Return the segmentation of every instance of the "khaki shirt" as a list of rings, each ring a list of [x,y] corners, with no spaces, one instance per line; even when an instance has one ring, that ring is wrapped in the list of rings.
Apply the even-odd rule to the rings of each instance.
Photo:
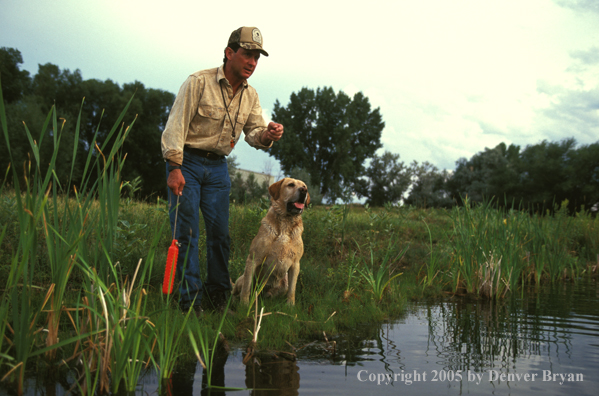
[[[245,135],[245,141],[255,148],[266,150],[272,146],[272,142],[267,146],[262,145],[260,139],[268,127],[263,117],[257,91],[245,81],[234,97],[232,88],[224,74],[224,66],[221,67],[200,71],[190,75],[181,87],[172,108],[165,128],[162,135],[161,145],[163,158],[177,164],[183,164],[183,149],[185,145],[222,155],[227,155],[232,151],[231,140],[238,141],[242,131]],[[221,88],[228,106],[228,116],[225,108]],[[235,135],[233,139],[233,126],[230,121],[235,125]]]

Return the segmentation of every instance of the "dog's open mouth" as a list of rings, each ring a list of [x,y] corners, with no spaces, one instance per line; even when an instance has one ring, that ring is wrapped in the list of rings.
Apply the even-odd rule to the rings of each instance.
[[[287,212],[290,213],[295,214],[299,214],[303,212],[305,206],[304,203],[298,202],[291,202],[287,203]]]
[[[294,202],[288,202],[287,205],[287,212],[295,215],[300,214],[302,213],[305,207],[305,202],[307,197],[305,193],[301,193],[299,198],[298,201]]]

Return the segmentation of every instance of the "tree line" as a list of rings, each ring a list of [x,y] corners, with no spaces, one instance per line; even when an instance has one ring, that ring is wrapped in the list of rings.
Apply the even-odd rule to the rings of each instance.
[[[127,154],[126,165],[120,174],[123,180],[136,181],[140,188],[139,195],[147,197],[155,194],[164,195],[166,191],[165,177],[166,171],[160,150],[161,135],[175,96],[171,93],[157,89],[146,88],[142,83],[137,81],[120,86],[111,80],[83,79],[80,70],[71,71],[50,63],[40,65],[37,74],[32,77],[29,72],[19,69],[23,61],[20,51],[10,48],[0,48],[0,75],[7,116],[7,127],[16,166],[20,166],[29,159],[30,145],[24,128],[27,127],[36,140],[51,108],[55,107],[61,124],[57,129],[62,141],[55,172],[60,182],[66,180],[71,166],[75,132],[78,117],[80,116],[79,153],[98,149],[90,146],[96,133],[99,147],[103,143],[128,101],[135,95],[123,122],[127,126],[135,119],[134,127],[128,133],[122,150]],[[2,144],[0,150],[0,167],[3,177],[9,161],[6,145]],[[41,165],[52,155],[53,147],[46,145],[41,147]],[[86,155],[78,155],[75,169],[84,170]],[[78,185],[78,175],[74,175],[74,184]]]
[[[399,161],[399,155],[386,152],[380,156],[375,155],[366,171],[367,177],[358,181],[356,190],[369,204],[378,206],[388,202],[397,202],[403,198],[403,203],[421,207],[441,207],[448,208],[455,205],[463,205],[466,198],[471,202],[484,202],[493,199],[497,205],[541,213],[553,210],[567,200],[571,212],[584,209],[596,211],[599,203],[599,142],[587,145],[578,145],[573,137],[557,142],[544,141],[523,147],[501,143],[493,148],[486,148],[469,159],[463,158],[457,160],[455,171],[440,170],[426,161],[420,165],[414,161],[409,167]]]
[[[368,98],[360,92],[351,97],[341,91],[335,92],[332,87],[314,89],[304,88],[292,94],[287,106],[275,101],[272,119],[285,125],[285,137],[268,152],[278,160],[284,174],[304,180],[309,185],[313,202],[322,201],[331,203],[359,198],[372,206],[401,203],[423,207],[449,207],[461,204],[466,196],[472,202],[480,202],[493,198],[501,205],[512,205],[534,211],[549,209],[565,200],[571,203],[570,209],[589,208],[599,202],[599,143],[578,146],[573,138],[555,142],[546,141],[524,147],[502,143],[493,148],[486,148],[469,159],[457,159],[455,171],[441,170],[429,162],[404,164],[398,154],[387,152],[377,154],[382,146],[380,139],[385,124],[378,108],[372,109]],[[164,163],[160,151],[160,141],[175,95],[162,90],[147,88],[139,81],[121,86],[110,80],[83,79],[80,71],[63,70],[52,64],[39,65],[38,73],[33,77],[19,68],[23,58],[17,49],[0,48],[0,71],[13,157],[23,164],[28,158],[29,143],[24,132],[23,120],[33,135],[41,129],[51,107],[55,106],[63,124],[59,130],[65,144],[55,171],[59,178],[64,177],[71,164],[75,122],[80,116],[82,126],[78,144],[82,150],[95,150],[89,145],[95,133],[101,143],[129,99],[135,95],[125,120],[128,125],[135,116],[136,121],[125,142],[123,149],[128,156],[121,177],[139,187],[138,197],[164,196],[166,191]],[[231,200],[244,203],[264,195],[265,188],[252,179],[245,181],[233,175]],[[7,148],[3,145],[0,149],[0,169],[7,170],[8,162]],[[228,160],[231,173],[238,166],[233,155]]]

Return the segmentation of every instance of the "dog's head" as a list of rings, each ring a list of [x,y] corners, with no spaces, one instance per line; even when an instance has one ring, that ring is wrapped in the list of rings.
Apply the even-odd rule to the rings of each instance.
[[[301,180],[290,178],[284,178],[269,187],[269,195],[270,193],[272,203],[287,214],[294,215],[300,215],[303,211],[306,205],[310,204],[310,198],[306,184]]]

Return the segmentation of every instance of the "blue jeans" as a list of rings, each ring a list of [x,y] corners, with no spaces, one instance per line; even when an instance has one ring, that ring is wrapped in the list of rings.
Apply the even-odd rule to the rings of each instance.
[[[181,170],[186,183],[179,199],[178,214],[176,214],[177,198],[168,188],[171,231],[175,225],[175,217],[177,217],[175,238],[180,244],[176,271],[177,279],[181,280],[179,305],[185,310],[192,305],[199,305],[202,297],[203,289],[210,295],[231,291],[230,278],[228,268],[230,248],[230,239],[228,226],[229,214],[229,194],[231,186],[226,159],[211,160],[184,150],[184,160]],[[206,277],[204,286],[200,277],[199,250],[198,243],[199,235],[200,209],[205,223],[206,241]]]

